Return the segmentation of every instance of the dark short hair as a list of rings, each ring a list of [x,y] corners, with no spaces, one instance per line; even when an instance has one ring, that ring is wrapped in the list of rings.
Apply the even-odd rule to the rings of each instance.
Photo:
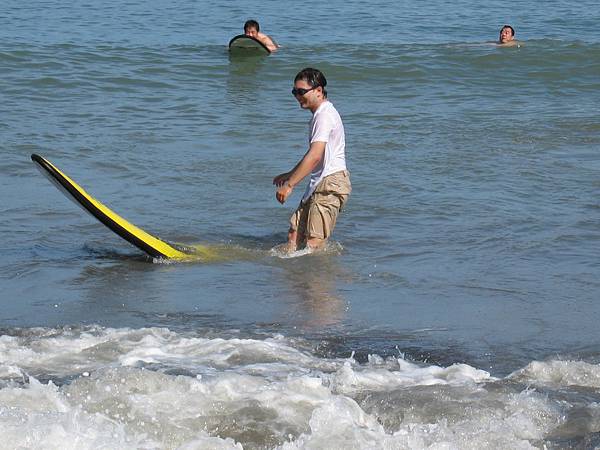
[[[322,87],[323,94],[326,99],[327,95],[327,92],[325,88],[328,82],[322,72],[317,69],[311,68],[306,68],[298,72],[294,80],[294,84],[297,81],[302,80],[306,81],[311,87],[315,88],[319,86]]]
[[[247,20],[244,25],[244,29],[245,33],[249,28],[254,28],[258,31],[260,31],[260,27],[258,22],[256,20],[250,19],[251,20]]]
[[[515,31],[513,27],[509,25],[504,25],[501,29],[501,31],[505,29],[505,28],[509,28],[510,29],[512,34],[510,35],[514,36],[515,35]]]

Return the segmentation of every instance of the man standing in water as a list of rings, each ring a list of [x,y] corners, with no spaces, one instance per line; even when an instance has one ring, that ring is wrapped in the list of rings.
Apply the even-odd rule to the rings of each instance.
[[[337,216],[351,192],[350,180],[345,161],[345,136],[343,124],[339,114],[327,97],[326,87],[327,83],[325,76],[317,69],[305,68],[296,75],[292,92],[302,109],[309,109],[313,115],[309,127],[309,148],[304,156],[291,171],[279,175],[274,178],[273,183],[277,186],[276,199],[283,204],[300,181],[310,174],[310,180],[299,206],[290,219],[290,228],[288,234],[288,251],[293,251],[304,246],[310,249],[322,249],[335,227]]]
[[[273,39],[263,33],[260,32],[260,28],[259,23],[255,20],[247,20],[244,25],[244,34],[247,36],[252,37],[259,41],[268,48],[271,52],[276,51],[278,47],[273,40]]]

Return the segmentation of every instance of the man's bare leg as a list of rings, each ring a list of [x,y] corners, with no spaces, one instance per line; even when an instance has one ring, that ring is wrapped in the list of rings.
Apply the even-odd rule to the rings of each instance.
[[[288,232],[288,239],[287,250],[289,253],[293,252],[297,250],[300,244],[300,239],[303,239],[303,236],[298,233],[297,230],[294,230],[290,228]]]

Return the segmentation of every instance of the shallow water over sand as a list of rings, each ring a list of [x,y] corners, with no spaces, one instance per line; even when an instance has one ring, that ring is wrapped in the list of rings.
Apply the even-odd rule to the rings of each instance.
[[[344,3],[320,5],[327,27],[276,2],[246,5],[138,2],[119,5],[112,1],[91,5],[48,2],[35,8],[9,2],[0,37],[0,147],[1,237],[0,427],[6,448],[168,448],[428,448],[562,448],[599,446],[598,335],[600,149],[598,4],[516,3],[508,14],[503,6],[437,2],[427,6]],[[353,193],[327,252],[285,259],[271,250],[285,240],[287,221],[302,189],[283,207],[274,199],[273,176],[291,168],[304,151],[309,114],[299,109],[289,91],[296,71],[314,65],[326,73],[330,98],[344,119]],[[39,152],[123,217],[166,240],[214,247],[224,258],[207,263],[166,264],[152,261],[75,206],[41,176],[28,156]],[[230,58],[225,46],[249,14],[256,16],[283,47],[277,54],[261,58]],[[504,21],[515,25],[521,48],[498,48],[491,44]]]

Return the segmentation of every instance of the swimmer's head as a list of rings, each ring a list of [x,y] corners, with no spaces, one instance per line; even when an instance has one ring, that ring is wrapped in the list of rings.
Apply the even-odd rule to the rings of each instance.
[[[244,34],[248,36],[256,38],[260,29],[259,23],[255,20],[249,20],[245,22],[244,27]]]
[[[508,25],[504,25],[501,29],[499,35],[499,42],[502,43],[506,43],[514,39],[515,32],[512,26]]]

